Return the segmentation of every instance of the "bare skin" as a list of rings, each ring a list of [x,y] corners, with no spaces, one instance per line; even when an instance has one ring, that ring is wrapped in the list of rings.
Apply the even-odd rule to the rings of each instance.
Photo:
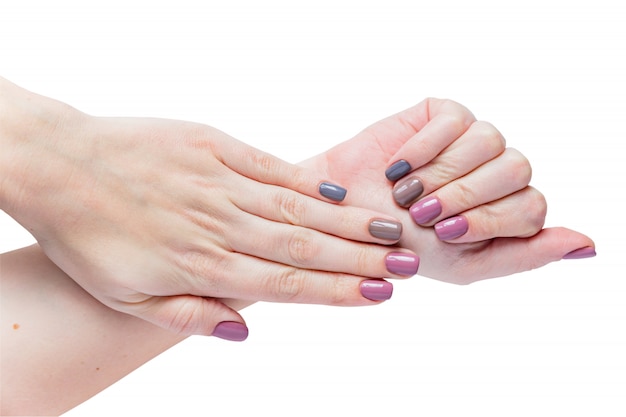
[[[428,99],[415,107],[373,125],[352,139],[302,164],[324,175],[330,175],[352,189],[344,203],[394,215],[404,223],[404,234],[398,245],[421,255],[420,274],[448,282],[468,283],[536,268],[580,250],[593,249],[593,242],[583,234],[563,228],[543,229],[546,204],[542,194],[530,187],[530,164],[519,152],[505,149],[503,137],[491,125],[473,120],[473,116],[459,104],[445,100]],[[74,407],[158,354],[184,339],[189,333],[171,325],[169,331],[143,320],[108,308],[91,296],[47,257],[39,245],[0,255],[2,274],[2,413],[57,414]],[[392,199],[392,185],[382,173],[400,155],[405,147],[418,155],[428,154],[419,150],[426,140],[418,136],[438,113],[439,105],[448,121],[441,137],[432,135],[443,148],[422,164],[411,159],[412,173],[423,182],[424,192],[413,204],[434,197],[440,199],[443,208],[439,216],[422,225],[415,224],[406,207],[399,207]],[[441,240],[434,226],[450,216],[464,216],[469,226],[465,234],[449,241]],[[216,310],[207,310],[202,318],[214,324],[213,312],[238,310],[255,301],[253,297],[212,299],[197,297],[216,306]],[[310,303],[310,274],[291,275],[292,299]],[[291,223],[306,223],[315,207],[302,203]],[[188,287],[183,284],[174,290],[184,298]],[[454,159],[463,154],[464,163]]]

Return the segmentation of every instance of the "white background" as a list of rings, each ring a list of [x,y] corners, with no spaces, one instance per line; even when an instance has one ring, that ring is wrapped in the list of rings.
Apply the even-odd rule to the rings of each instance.
[[[452,98],[468,106],[477,117],[494,123],[512,145],[529,157],[534,168],[533,184],[547,195],[549,205],[548,226],[563,225],[589,234],[597,243],[598,256],[594,259],[559,262],[535,271],[461,287],[418,277],[396,284],[393,299],[379,307],[357,309],[284,305],[256,305],[243,311],[252,332],[248,341],[239,344],[198,337],[188,339],[66,415],[71,416],[151,415],[374,415],[479,416],[544,415],[626,416],[625,186],[626,66],[626,15],[619,1],[414,2],[262,2],[118,1],[83,2],[3,1],[0,7],[0,70],[3,76],[33,91],[60,99],[92,114],[179,118],[210,124],[246,142],[295,162],[331,147],[374,122],[431,96]],[[0,251],[5,251],[31,243],[33,238],[0,212]]]

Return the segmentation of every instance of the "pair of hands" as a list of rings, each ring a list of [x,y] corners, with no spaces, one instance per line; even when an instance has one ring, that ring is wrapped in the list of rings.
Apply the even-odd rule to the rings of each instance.
[[[59,103],[18,90],[13,91],[18,116],[33,121],[12,148],[12,169],[24,178],[18,186],[3,185],[3,208],[32,232],[49,258],[103,304],[179,333],[213,335],[238,341],[248,336],[243,319],[235,310],[245,302],[264,301],[352,305],[373,305],[391,296],[391,284],[381,278],[399,278],[419,274],[458,283],[511,274],[543,265],[581,248],[583,256],[594,245],[586,236],[564,229],[542,230],[546,205],[542,194],[530,187],[530,164],[519,152],[505,148],[504,139],[492,125],[478,121],[462,106],[452,101],[428,99],[415,107],[377,123],[350,140],[296,167],[248,146],[211,127],[186,122],[150,119],[116,119],[91,117]],[[386,169],[400,180],[394,189],[384,174]],[[332,204],[343,197],[342,187],[350,190],[341,205]],[[409,210],[394,202],[394,196],[404,207],[416,200]],[[400,225],[405,226],[400,241]]]

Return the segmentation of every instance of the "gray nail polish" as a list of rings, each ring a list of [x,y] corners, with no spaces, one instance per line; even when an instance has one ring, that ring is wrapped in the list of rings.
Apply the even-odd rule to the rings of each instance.
[[[394,241],[396,241],[400,239],[402,231],[402,224],[398,222],[393,221],[384,219],[375,219],[371,221],[369,227],[369,231],[371,235],[377,238]]]
[[[339,202],[344,200],[348,191],[344,188],[330,183],[324,182],[319,185],[319,193],[323,196],[331,200]]]
[[[386,177],[390,181],[394,181],[402,177],[411,171],[411,167],[409,163],[405,160],[399,160],[392,164],[385,172]]]
[[[413,175],[402,180],[395,184],[392,194],[397,204],[403,207],[407,207],[417,200],[423,192],[424,188],[420,180]]]

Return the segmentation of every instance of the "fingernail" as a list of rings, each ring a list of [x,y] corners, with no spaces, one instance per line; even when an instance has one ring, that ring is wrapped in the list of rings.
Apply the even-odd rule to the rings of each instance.
[[[344,188],[327,182],[322,182],[319,186],[319,193],[323,196],[331,200],[339,202],[344,200],[348,191]]]
[[[409,163],[405,160],[399,160],[392,164],[385,172],[386,177],[390,181],[394,181],[402,177],[411,171],[411,167]]]
[[[247,327],[243,323],[226,321],[218,324],[213,331],[212,336],[231,341],[244,341],[248,336],[249,331]]]
[[[570,252],[565,255],[564,255],[562,259],[579,259],[588,258],[596,256],[596,253],[595,248],[591,247],[583,247]]]
[[[400,239],[402,231],[402,224],[399,222],[383,219],[375,219],[371,221],[369,227],[369,231],[372,236],[378,238],[387,240],[396,241]]]
[[[418,202],[411,206],[409,210],[411,216],[415,222],[419,225],[425,224],[439,216],[442,212],[442,208],[441,204],[437,198],[433,197],[429,197]]]
[[[387,281],[381,280],[367,280],[361,282],[360,287],[360,291],[363,297],[375,301],[381,301],[390,299],[392,295],[393,291],[393,285]]]
[[[385,260],[385,264],[388,271],[394,274],[409,276],[416,275],[419,265],[419,258],[415,255],[408,253],[396,252],[392,252],[387,255]]]
[[[469,225],[465,217],[461,216],[457,216],[441,221],[435,225],[435,231],[440,240],[446,241],[455,239],[465,234],[468,230]]]
[[[415,176],[411,176],[398,182],[394,186],[392,194],[397,204],[403,207],[407,207],[413,203],[423,193],[424,189],[423,185],[419,179]]]

